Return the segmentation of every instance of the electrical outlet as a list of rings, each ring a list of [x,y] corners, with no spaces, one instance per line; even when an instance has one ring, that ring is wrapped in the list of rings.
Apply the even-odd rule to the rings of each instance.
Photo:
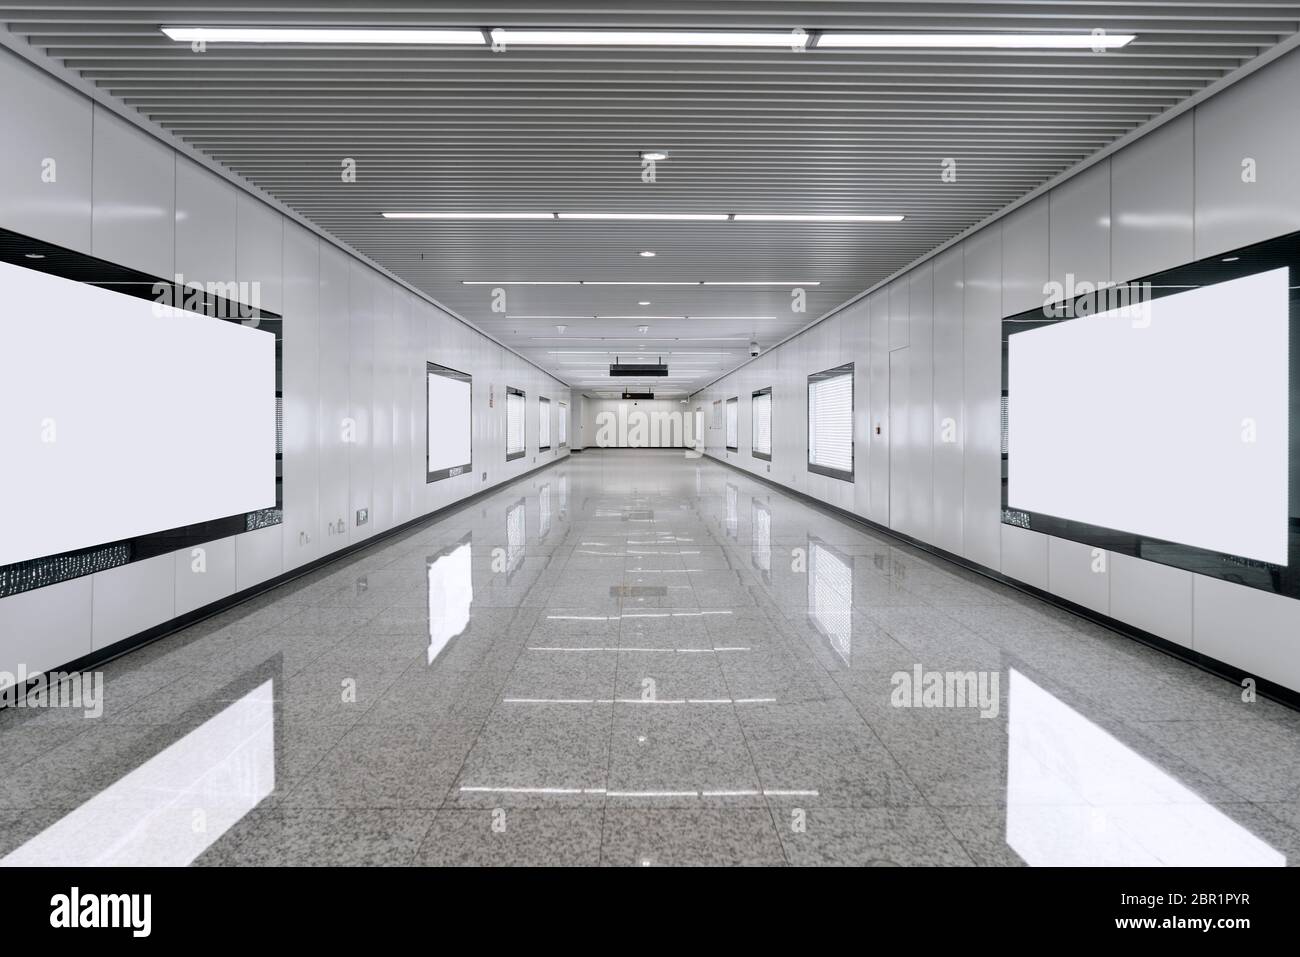
[[[357,509],[356,516],[356,525],[359,527],[368,523],[368,508]]]

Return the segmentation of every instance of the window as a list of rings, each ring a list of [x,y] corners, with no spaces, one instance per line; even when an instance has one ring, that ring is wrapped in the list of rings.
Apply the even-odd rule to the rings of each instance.
[[[470,375],[427,361],[426,368],[427,431],[426,436],[426,484],[471,471],[471,444],[472,428],[471,405],[472,381]]]
[[[726,400],[726,448],[730,451],[736,451],[738,447],[738,396]]]
[[[568,445],[567,437],[568,417],[568,405],[561,401],[558,405],[558,446],[565,449]]]
[[[752,393],[751,421],[752,437],[751,450],[753,457],[770,461],[772,449],[771,442],[771,422],[772,404],[771,387]]]
[[[506,460],[509,461],[522,457],[526,454],[525,415],[526,393],[512,387],[507,387],[507,408]]]
[[[853,381],[854,365],[849,364],[808,376],[808,470],[814,472],[850,482],[854,480],[854,454],[853,431],[854,410]]]
[[[539,451],[549,450],[551,446],[550,433],[550,400],[545,397],[539,397]]]

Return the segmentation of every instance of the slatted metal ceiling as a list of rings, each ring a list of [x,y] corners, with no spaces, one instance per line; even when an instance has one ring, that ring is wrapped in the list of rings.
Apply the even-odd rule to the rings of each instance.
[[[275,5],[195,2],[162,4],[56,0],[0,7],[8,28],[587,394],[616,394],[631,383],[599,373],[608,353],[668,355],[673,375],[653,385],[658,394],[689,391],[742,361],[752,337],[766,347],[1296,32],[1300,3],[1048,2],[832,2],[478,3],[279,0]],[[1130,46],[1109,52],[986,50],[821,50],[480,48],[213,44],[200,54],[158,33],[161,25],[717,29],[1136,33]],[[902,224],[593,223],[589,222],[391,222],[378,214],[406,210],[902,213]],[[508,286],[505,315],[491,312],[491,286],[463,286],[464,280],[807,280],[807,312],[793,312],[789,288],[670,286]],[[667,150],[653,184],[642,183],[640,151]],[[341,160],[356,159],[356,182],[342,182]],[[956,182],[940,179],[947,158],[956,160]]]

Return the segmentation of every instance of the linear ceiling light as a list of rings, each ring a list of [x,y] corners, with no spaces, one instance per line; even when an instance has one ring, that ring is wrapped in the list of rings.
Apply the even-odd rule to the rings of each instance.
[[[725,221],[729,218],[728,214],[656,213],[615,213],[611,212],[571,213],[562,212],[557,214],[557,218],[564,220],[636,221]]]
[[[809,222],[832,223],[895,223],[904,221],[905,216],[897,214],[761,214],[621,212],[497,212],[451,211],[417,212],[381,212],[382,218],[395,220],[546,220],[656,222],[722,222],[733,220],[740,222]]]
[[[748,280],[746,281],[705,281],[700,284],[707,286],[776,286],[780,287],[787,286],[791,287],[802,286],[819,286],[821,281],[786,281],[764,280]]]
[[[738,222],[798,222],[821,223],[895,223],[904,221],[903,215],[844,214],[734,214],[734,220]]]
[[[1002,48],[1029,49],[1114,49],[1124,47],[1136,37],[1131,34],[1108,34],[1103,32],[1080,34],[1002,34],[986,33],[930,34],[828,32],[820,35],[816,44],[817,48]]]
[[[591,315],[524,315],[510,314],[506,318],[512,320],[544,320],[549,321],[602,320],[633,320],[637,321],[650,320],[743,321],[766,321],[775,320],[775,316],[713,316],[691,315],[609,315],[605,314]]]
[[[160,31],[174,41],[191,43],[202,42],[353,44],[458,45],[484,46],[486,41],[482,31],[477,29],[363,29],[224,27],[193,27],[163,26]]]
[[[548,337],[535,336],[528,337],[529,341],[604,342],[625,342],[630,343],[653,342],[748,342],[748,337],[654,337],[632,336],[588,336]]]
[[[818,286],[821,282],[816,280],[784,281],[769,280],[719,281],[697,280],[689,281],[646,280],[459,280],[462,285],[487,286],[522,285],[557,286],[701,286]]]
[[[536,30],[497,28],[490,31],[493,42],[508,47],[512,45],[581,46],[633,46],[744,47],[794,48],[806,46],[807,34],[801,30],[772,31],[598,30]]]
[[[381,214],[385,219],[404,220],[550,220],[555,218],[555,214],[547,212],[385,212]]]

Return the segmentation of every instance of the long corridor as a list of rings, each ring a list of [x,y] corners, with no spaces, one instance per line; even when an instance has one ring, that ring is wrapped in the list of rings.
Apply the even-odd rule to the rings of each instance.
[[[0,864],[869,864],[874,865],[1285,864],[1300,851],[1300,715],[1264,700],[1244,702],[1240,688],[1019,592],[805,504],[715,462],[669,451],[589,450],[106,665],[100,718],[69,709],[11,708],[0,712],[0,736],[11,770],[0,779]]]

